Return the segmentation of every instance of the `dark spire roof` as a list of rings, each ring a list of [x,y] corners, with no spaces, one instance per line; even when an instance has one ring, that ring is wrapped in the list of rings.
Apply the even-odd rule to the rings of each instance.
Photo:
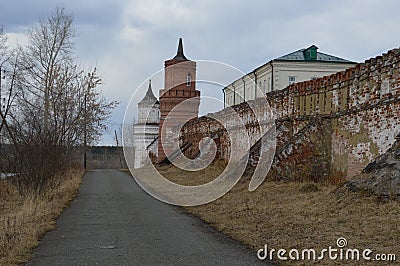
[[[184,55],[183,49],[182,38],[179,38],[179,41],[177,53],[175,57],[174,56],[173,60],[188,60]]]
[[[151,104],[158,103],[158,101],[156,97],[154,95],[152,91],[151,82],[151,80],[149,80],[149,84],[148,89],[144,97],[138,104],[142,104],[149,103]]]

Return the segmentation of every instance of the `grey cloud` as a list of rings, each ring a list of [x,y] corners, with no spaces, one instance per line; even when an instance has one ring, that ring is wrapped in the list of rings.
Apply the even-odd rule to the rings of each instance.
[[[186,1],[170,0],[141,1],[123,0],[116,1],[72,0],[61,3],[70,11],[74,13],[78,35],[76,40],[79,58],[85,66],[97,66],[104,81],[103,89],[107,98],[120,100],[121,104],[113,115],[112,122],[117,124],[122,122],[122,117],[129,100],[135,89],[153,73],[163,68],[163,61],[175,55],[178,37],[183,37],[186,57],[195,60],[206,59],[225,62],[247,72],[276,57],[315,43],[322,51],[353,60],[360,61],[379,54],[400,45],[400,37],[397,33],[400,17],[397,13],[400,8],[400,2],[393,0],[379,1],[367,0],[303,1],[291,0],[269,1],[258,0],[248,1]],[[3,1],[0,11],[0,24],[4,24],[6,32],[17,32],[22,27],[32,25],[42,16],[54,10],[57,2],[49,0],[21,0],[19,1]],[[108,144],[113,143],[111,135],[106,137],[104,143]],[[222,100],[222,94],[216,87],[217,94]]]

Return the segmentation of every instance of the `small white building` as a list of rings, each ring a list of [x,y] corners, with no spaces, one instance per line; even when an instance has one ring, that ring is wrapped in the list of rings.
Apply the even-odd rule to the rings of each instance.
[[[151,81],[149,81],[149,85],[146,94],[142,100],[138,104],[138,122],[133,127],[133,134],[134,156],[134,168],[140,168],[145,165],[148,158],[153,159],[157,158],[158,150],[158,141],[160,113],[159,106],[159,102],[152,92]]]
[[[266,93],[277,90],[283,89],[293,83],[310,80],[339,72],[354,66],[357,63],[331,55],[319,52],[317,46],[313,45],[310,47],[296,51],[272,60],[231,83],[223,89],[224,95],[224,102],[225,106],[229,106],[239,104],[246,101],[265,96]]]

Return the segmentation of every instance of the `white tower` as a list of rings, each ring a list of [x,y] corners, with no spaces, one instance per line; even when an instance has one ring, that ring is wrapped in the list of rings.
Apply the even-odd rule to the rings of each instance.
[[[150,80],[147,92],[143,99],[138,103],[138,123],[134,125],[134,148],[135,152],[134,161],[134,168],[140,168],[144,166],[149,156],[152,160],[157,158],[158,150],[158,140],[160,113],[159,107],[159,103],[157,99],[153,94]]]

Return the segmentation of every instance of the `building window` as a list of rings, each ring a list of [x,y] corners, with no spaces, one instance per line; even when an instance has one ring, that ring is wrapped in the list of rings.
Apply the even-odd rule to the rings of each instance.
[[[186,86],[189,86],[187,87],[191,86],[191,75],[189,72],[186,77]]]
[[[315,47],[311,47],[310,50],[310,60],[316,60],[317,58],[317,48]]]
[[[289,85],[290,85],[296,82],[296,77],[294,76],[290,76],[288,77]]]
[[[266,89],[266,81],[264,78],[263,82],[263,86],[262,90],[265,94],[267,92]]]

